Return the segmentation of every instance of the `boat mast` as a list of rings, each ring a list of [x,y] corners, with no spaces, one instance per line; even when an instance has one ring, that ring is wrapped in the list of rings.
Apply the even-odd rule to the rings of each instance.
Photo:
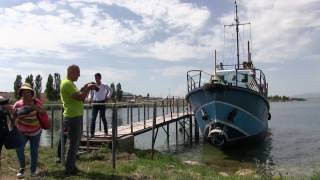
[[[237,44],[237,68],[239,69],[240,60],[239,59],[239,21],[237,11],[237,3],[235,0],[236,15],[235,19],[236,23],[236,30]]]
[[[214,65],[214,75],[216,75],[216,50],[214,51],[215,55],[215,59],[213,60],[215,60]]]

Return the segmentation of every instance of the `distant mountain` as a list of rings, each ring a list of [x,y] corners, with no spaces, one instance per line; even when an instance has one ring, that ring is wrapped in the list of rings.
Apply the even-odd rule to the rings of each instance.
[[[320,99],[320,92],[313,92],[311,93],[306,93],[295,95],[293,96],[296,97],[302,98],[313,99]]]

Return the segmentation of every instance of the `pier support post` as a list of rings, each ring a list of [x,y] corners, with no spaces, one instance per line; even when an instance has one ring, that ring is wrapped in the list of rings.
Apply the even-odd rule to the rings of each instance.
[[[116,153],[117,137],[117,111],[116,104],[114,104],[112,110],[112,166],[115,171],[116,165]]]
[[[153,118],[152,133],[152,158],[153,160],[154,153],[154,149],[155,139],[156,141],[155,137],[155,133],[154,129],[155,131],[156,119],[156,115],[157,117],[156,112],[156,102],[154,103],[153,114]]]
[[[60,134],[61,152],[60,150],[61,156],[61,164],[63,164],[64,166],[65,162],[65,144],[64,142],[66,141],[65,137],[66,137],[64,133],[65,133],[64,130],[65,127],[64,126],[63,108],[61,105],[61,118],[60,125],[61,129],[60,133],[62,134]]]
[[[133,133],[133,110],[132,103],[130,103],[130,125],[131,133]]]
[[[195,130],[195,141],[197,145],[199,142],[199,127],[198,123],[194,117],[193,120],[194,118]],[[191,117],[192,119],[192,116]]]
[[[89,139],[89,116],[88,112],[89,114],[88,108],[90,107],[85,107],[86,111],[86,128],[87,142],[86,143],[88,153],[89,151],[89,147],[90,145],[89,142],[90,144]],[[82,133],[81,131],[81,135],[82,137]]]
[[[54,125],[54,107],[52,104],[51,109],[51,148],[53,148],[53,144],[54,136],[53,138],[54,134],[54,127],[53,129]]]
[[[190,136],[189,134],[190,145],[192,145],[192,140],[193,136],[192,135],[193,131],[192,133],[193,125],[192,121],[192,117],[190,114],[189,118],[190,124],[190,128],[189,126],[190,130]]]

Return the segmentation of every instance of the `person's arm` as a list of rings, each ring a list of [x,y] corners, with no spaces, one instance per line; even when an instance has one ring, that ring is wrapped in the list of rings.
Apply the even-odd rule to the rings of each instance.
[[[96,88],[96,84],[88,83],[89,84],[85,84],[80,90],[81,91],[78,91],[73,94],[72,95],[73,98],[80,101],[84,101],[88,95],[91,89],[92,90]]]
[[[41,100],[37,99],[34,99],[35,104],[32,105],[32,108],[37,111],[37,112],[42,113],[46,112],[45,108],[43,106],[43,102],[42,104]]]
[[[105,101],[106,100],[110,99],[113,93],[112,89],[108,86],[106,85],[105,84],[105,89],[107,92],[105,97]]]

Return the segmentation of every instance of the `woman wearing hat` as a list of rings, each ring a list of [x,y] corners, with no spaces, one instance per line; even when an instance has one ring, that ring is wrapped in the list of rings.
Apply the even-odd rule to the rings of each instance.
[[[24,144],[16,150],[19,163],[20,167],[19,171],[17,175],[18,178],[22,178],[24,176],[25,168],[25,157],[24,152],[25,146],[28,141],[30,142],[30,148],[31,164],[30,168],[31,172],[31,176],[35,176],[36,172],[38,156],[38,152],[40,140],[41,132],[41,127],[39,119],[37,117],[37,113],[45,112],[45,111],[40,100],[33,98],[34,94],[34,91],[29,83],[24,83],[21,87],[18,92],[21,98],[21,99],[14,104],[13,110],[14,110],[16,126],[22,135],[24,140]]]

